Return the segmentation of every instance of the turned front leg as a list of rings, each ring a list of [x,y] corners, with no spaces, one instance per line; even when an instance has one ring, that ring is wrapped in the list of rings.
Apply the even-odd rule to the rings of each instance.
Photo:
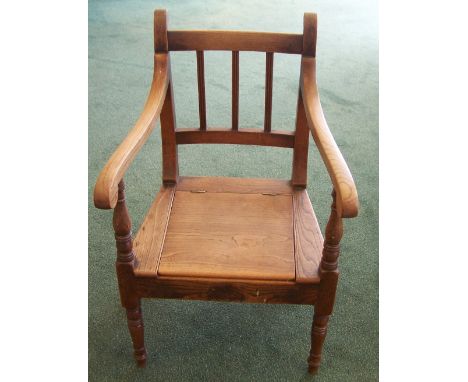
[[[118,201],[114,211],[113,223],[117,249],[117,257],[116,266],[120,295],[122,304],[126,309],[128,327],[132,339],[135,359],[139,367],[144,367],[146,363],[146,352],[144,344],[144,329],[140,301],[133,288],[133,280],[134,276],[133,271],[134,256],[133,249],[131,227],[131,222],[125,200],[124,184],[123,180],[119,183],[118,190]]]
[[[308,360],[308,371],[313,374],[317,372],[320,365],[322,349],[327,331],[327,328],[329,319],[329,315],[323,316],[317,316],[315,313],[314,315],[311,333],[311,347],[310,354]]]
[[[139,367],[143,367],[146,365],[146,361],[147,355],[144,343],[144,328],[140,303],[138,303],[138,307],[131,309],[126,309],[128,327],[130,332],[133,344],[134,352],[134,357]]]
[[[324,246],[319,270],[320,278],[320,284],[318,296],[315,306],[311,334],[311,345],[310,354],[308,360],[308,367],[309,373],[316,373],[320,365],[324,341],[326,336],[329,318],[333,310],[339,273],[338,270],[339,245],[343,232],[342,221],[336,210],[336,194],[333,190],[332,195],[333,199],[330,217],[326,228]]]

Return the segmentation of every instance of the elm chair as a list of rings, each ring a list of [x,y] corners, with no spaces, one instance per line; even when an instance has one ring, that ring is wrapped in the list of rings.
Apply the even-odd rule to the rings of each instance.
[[[338,278],[339,243],[343,233],[342,218],[356,217],[358,210],[358,196],[352,176],[328,128],[320,103],[316,81],[316,14],[305,13],[303,34],[265,33],[256,32],[167,30],[166,10],[156,10],[154,16],[154,75],[148,99],[136,124],[111,157],[98,177],[94,192],[94,201],[97,208],[114,209],[113,220],[117,250],[116,266],[121,302],[127,313],[128,325],[138,366],[145,366],[147,355],[144,343],[142,313],[140,304],[141,298],[163,298],[261,303],[315,304],[311,335],[311,347],[308,362],[309,373],[318,371],[329,318],[333,309]],[[182,144],[209,144],[213,143],[269,146],[293,149],[292,175],[290,180],[232,178],[224,177],[185,177],[179,175],[177,147]],[[125,199],[123,176],[153,129],[159,117],[161,125],[162,147],[162,186],[134,239]],[[204,51],[219,50],[232,51],[232,126],[228,128],[207,127],[205,104]],[[301,54],[300,80],[295,131],[271,130],[273,59],[275,53]],[[263,129],[240,127],[238,122],[239,108],[239,51],[266,52],[265,112]],[[199,105],[199,128],[178,128],[176,124],[170,63],[170,51],[196,51]],[[306,190],[309,132],[318,148],[333,184],[331,212],[323,237]]]

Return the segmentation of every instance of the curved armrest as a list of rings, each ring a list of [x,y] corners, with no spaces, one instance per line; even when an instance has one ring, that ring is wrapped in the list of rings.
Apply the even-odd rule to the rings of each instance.
[[[155,61],[153,79],[150,92],[143,110],[135,125],[123,141],[112,155],[100,174],[97,180],[94,191],[94,203],[97,208],[106,209],[114,208],[117,202],[118,184],[142,146],[148,138],[154,127],[156,119],[159,117],[164,101],[168,86],[169,78],[168,53],[156,53],[154,59]]]
[[[316,62],[314,57],[303,57],[301,65],[301,79],[300,83],[302,96],[306,115],[309,128],[330,176],[337,196],[336,200],[338,216],[348,218],[357,216],[358,212],[359,204],[357,192],[352,176],[346,163],[329,129],[323,113],[319,97],[316,81]]]

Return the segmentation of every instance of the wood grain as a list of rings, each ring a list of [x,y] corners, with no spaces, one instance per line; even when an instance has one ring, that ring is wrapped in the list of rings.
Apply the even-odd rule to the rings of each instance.
[[[136,290],[139,296],[147,298],[165,298],[191,300],[220,301],[240,302],[249,303],[314,304],[317,296],[317,286],[312,284],[299,284],[291,282],[284,282],[253,280],[213,279],[203,278],[182,278],[152,277],[139,277],[134,280]]]
[[[153,79],[150,92],[142,113],[132,130],[118,147],[111,157],[98,177],[94,191],[94,203],[97,208],[106,209],[114,208],[117,202],[117,194],[118,184],[128,168],[154,128],[155,123],[162,109],[167,89],[169,77],[168,72],[168,57],[166,53],[156,53],[154,57],[154,70]]]
[[[176,130],[176,134],[177,144],[199,144],[203,143],[216,144],[233,144],[252,145],[278,147],[290,148],[294,147],[294,141],[295,139],[294,132],[288,131],[274,131],[270,133],[266,133],[261,130],[253,128],[243,128],[236,131],[228,128],[219,128],[211,128],[205,131],[200,131],[199,129],[181,128]]]
[[[275,194],[292,195],[293,189],[291,186],[290,181],[286,180],[259,178],[245,178],[223,177],[180,177],[176,189],[178,191],[201,191],[210,192],[233,193]]]
[[[316,81],[316,62],[314,57],[303,57],[301,65],[301,89],[307,121],[313,137],[327,169],[337,194],[337,211],[340,217],[348,218],[357,216],[359,205],[357,191],[352,176],[346,163],[330,131],[324,116],[319,97]]]
[[[156,274],[158,269],[160,258],[170,214],[175,191],[175,186],[163,186],[151,206],[134,240],[135,266],[134,270],[136,275]]]
[[[176,191],[158,272],[162,276],[208,277],[268,280],[294,280],[295,274],[292,214],[292,201],[290,195],[274,195],[222,193]]]
[[[320,282],[319,271],[319,267],[322,255],[323,243],[323,239],[322,234],[306,189],[296,189],[293,194],[294,216],[294,234],[296,273],[296,282],[301,283],[316,283]]]
[[[168,31],[169,51],[181,51],[194,50],[199,51],[214,50],[237,51],[251,51],[300,54],[302,53],[303,40],[302,34],[256,32],[238,31],[206,30],[189,30],[185,31],[179,30]]]
[[[264,124],[264,132],[271,132],[272,106],[273,79],[273,60],[274,56],[272,52],[266,52],[266,59],[265,82],[265,101]]]
[[[116,270],[121,301],[127,312],[127,319],[138,366],[144,366],[147,359],[143,336],[143,322],[140,299],[146,297],[267,303],[315,304],[311,335],[311,347],[308,360],[309,372],[316,373],[319,367],[329,319],[333,311],[339,274],[338,265],[340,242],[343,232],[342,218],[356,216],[358,211],[357,191],[348,168],[330,132],[321,108],[316,79],[316,61],[317,18],[315,14],[305,13],[303,35],[276,33],[226,31],[168,31],[166,10],[157,10],[154,15],[155,63],[152,86],[143,111],[135,126],[110,158],[98,178],[94,192],[95,205],[99,208],[115,208],[113,220],[117,250]],[[293,167],[291,180],[208,177],[178,177],[177,144],[215,143],[242,144],[294,148]],[[123,176],[153,129],[158,116],[162,118],[163,186],[152,204],[133,242],[131,231],[131,221],[125,201]],[[204,67],[204,50],[232,50],[232,125],[230,129],[216,128],[207,130]],[[301,69],[295,132],[271,130],[273,53],[302,54]],[[253,51],[266,52],[265,120],[264,129],[239,129],[239,51]],[[197,69],[200,123],[200,129],[177,129],[169,57],[170,50],[197,50]],[[333,183],[333,201],[324,241],[306,190],[309,135],[310,130]]]

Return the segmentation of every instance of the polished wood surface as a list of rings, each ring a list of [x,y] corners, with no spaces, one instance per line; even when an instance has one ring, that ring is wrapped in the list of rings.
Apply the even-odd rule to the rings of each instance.
[[[178,161],[177,148],[175,136],[176,123],[175,110],[171,72],[170,65],[170,56],[167,54],[167,71],[168,81],[166,94],[160,116],[162,148],[162,177],[164,183],[176,183],[178,176]],[[167,15],[165,10],[156,10],[154,14],[155,46],[155,52],[167,52],[168,48],[167,35]]]
[[[167,14],[166,10],[162,9],[157,9],[154,13],[154,52],[168,52],[168,47],[167,26],[168,22],[167,18]]]
[[[180,177],[179,181],[176,187],[177,191],[195,191],[216,192],[227,193],[225,192],[239,193],[272,194],[292,195],[294,190],[291,186],[290,181],[285,180],[261,178],[246,178],[224,177]]]
[[[126,309],[127,317],[127,322],[134,349],[134,357],[139,367],[144,367],[146,363],[146,351],[144,343],[144,330],[140,305],[140,301],[135,292],[135,288],[132,284],[133,278],[134,253],[132,239],[132,225],[125,199],[125,185],[122,179],[118,185],[118,200],[113,215],[113,225],[115,236],[117,250],[116,271],[118,279],[119,289],[122,306]]]
[[[116,205],[113,212],[113,225],[116,243],[117,253],[117,261],[123,263],[130,263],[134,261],[134,256],[132,238],[132,225],[125,199],[125,185],[123,180],[121,180],[118,185],[118,197]]]
[[[299,86],[295,126],[295,140],[293,156],[292,177],[291,179],[294,186],[307,187],[308,154],[309,146],[309,137],[310,131],[308,127],[301,90]],[[303,33],[303,55],[315,56],[316,34],[316,14],[306,13],[304,14]]]
[[[134,250],[136,254],[135,270],[135,274],[139,275],[152,274],[156,274],[158,267],[168,224],[175,191],[175,186],[163,186],[157,196],[150,208],[134,240]]]
[[[135,264],[135,274],[139,276],[204,277],[227,279],[291,281],[308,284],[320,283],[319,270],[323,240],[311,203],[306,190],[292,187],[290,182],[274,179],[261,179],[210,177],[180,177],[177,185],[162,187],[143,222],[134,240]]]
[[[197,61],[197,78],[198,88],[199,108],[199,112],[200,130],[207,130],[206,109],[205,84],[204,69],[204,51],[196,51]]]
[[[330,131],[324,115],[320,101],[316,80],[316,63],[315,58],[309,57],[303,57],[301,65],[301,89],[308,125],[312,133],[313,138],[316,144],[327,169],[337,194],[337,209],[339,216],[347,218],[357,216],[359,206],[357,192],[352,175]]]
[[[176,125],[175,108],[173,96],[172,80],[170,78],[168,85],[167,91],[160,117],[161,129],[162,151],[162,177],[164,183],[176,183],[178,178],[178,153],[176,141],[176,133],[175,135]],[[169,71],[169,77],[171,77],[171,73]]]
[[[198,144],[202,143],[225,144],[233,144],[254,145],[291,148],[294,147],[294,132],[286,131],[274,131],[270,133],[266,133],[259,129],[251,128],[242,128],[236,131],[224,128],[210,128],[204,132],[197,129],[180,128],[176,130],[176,134],[177,144]]]
[[[231,279],[203,278],[170,277],[138,277],[133,280],[137,295],[143,297],[192,300],[213,301],[222,301],[256,303],[305,304],[314,304],[316,300],[318,291],[318,284],[306,284],[284,281],[241,280]]]
[[[232,54],[232,130],[238,130],[239,126],[239,51],[233,51]]]
[[[308,371],[313,374],[317,372],[320,365],[322,350],[327,330],[328,322],[334,306],[339,273],[338,268],[338,259],[340,251],[340,243],[343,233],[343,225],[342,220],[337,209],[337,193],[333,189],[331,210],[325,233],[325,237],[319,271],[320,280],[318,296],[315,305],[311,334],[311,345],[310,354],[308,360]]]
[[[126,308],[127,322],[128,328],[131,336],[134,349],[134,357],[139,367],[145,367],[147,355],[146,350],[144,343],[144,329],[142,313],[141,306],[134,308]]]
[[[316,55],[317,27],[317,15],[313,13],[305,12],[303,20],[303,43],[302,56],[313,57],[317,56]]]
[[[272,128],[271,129],[272,111],[272,105],[273,83],[273,60],[274,56],[272,52],[266,52],[265,88],[265,102],[264,125],[264,132],[270,132]]]
[[[180,31],[168,31],[169,50],[174,51],[182,51],[193,50],[197,51],[214,50],[239,51],[251,51],[302,54],[302,34],[276,33],[257,32],[200,30]]]
[[[316,374],[318,371],[321,362],[322,350],[327,332],[329,317],[331,316],[327,315],[321,316],[314,312],[313,321],[311,332],[311,347],[308,359],[308,370],[310,374]]]
[[[313,210],[311,202],[305,189],[296,189],[293,194],[294,218],[294,238],[296,266],[296,282],[301,283],[316,283],[320,281],[320,277],[318,271],[321,258],[321,251],[323,247],[323,239],[316,216]]]
[[[343,229],[342,218],[356,216],[359,206],[354,181],[327,125],[320,102],[316,80],[316,63],[317,17],[310,12],[304,15],[303,34],[221,31],[169,31],[166,10],[157,10],[154,15],[154,73],[150,93],[142,113],[136,124],[111,157],[97,179],[94,195],[96,208],[114,208],[113,224],[117,250],[116,270],[121,302],[125,309],[136,361],[139,366],[145,366],[146,358],[141,298],[167,298],[265,303],[315,304],[308,367],[309,373],[317,373],[320,364],[329,320],[333,310],[339,273],[338,260]],[[177,145],[200,143],[243,144],[289,148],[294,149],[291,180],[179,176]],[[123,176],[154,127],[158,116],[161,121],[162,155],[162,185],[133,241],[131,231],[132,225],[125,199]],[[208,127],[206,118],[204,55],[205,50],[232,50],[232,124],[230,128]],[[273,53],[302,54],[295,131],[272,131]],[[239,51],[257,51],[266,53],[264,129],[239,126]],[[196,128],[179,128],[176,122],[169,52],[178,50],[196,51],[200,126]],[[323,239],[306,187],[310,130],[333,183],[331,211]]]
[[[176,191],[158,273],[163,276],[205,277],[268,280],[295,280],[294,244],[292,220],[291,195],[274,195]]]
[[[293,157],[292,174],[291,181],[294,186],[305,187],[307,186],[308,155],[309,147],[309,139],[310,131],[307,124],[307,120],[301,93],[299,89],[295,125],[296,123]]]

